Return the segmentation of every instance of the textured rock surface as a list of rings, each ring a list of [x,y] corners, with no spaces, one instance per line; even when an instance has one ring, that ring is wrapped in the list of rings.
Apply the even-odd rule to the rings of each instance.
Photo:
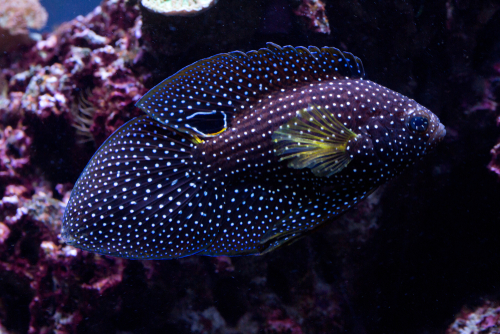
[[[456,319],[447,330],[446,334],[477,334],[481,333],[488,334],[500,333],[500,307],[488,301],[481,306],[472,311],[466,308],[462,309],[459,315],[457,315]]]

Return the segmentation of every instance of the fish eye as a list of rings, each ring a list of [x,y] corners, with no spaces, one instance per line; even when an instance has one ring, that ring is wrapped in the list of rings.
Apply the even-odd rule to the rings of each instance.
[[[423,132],[427,130],[429,125],[429,120],[425,117],[419,116],[415,116],[410,119],[409,126],[411,130],[418,132]]]

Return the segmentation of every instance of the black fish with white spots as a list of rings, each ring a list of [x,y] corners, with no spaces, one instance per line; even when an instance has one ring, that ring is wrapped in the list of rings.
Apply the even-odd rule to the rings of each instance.
[[[361,61],[351,54],[329,47],[280,47],[271,43],[258,51],[220,54],[194,63],[154,87],[137,104],[147,115],[132,120],[113,133],[94,155],[75,185],[64,215],[62,237],[68,243],[78,248],[103,254],[136,259],[163,259],[194,255],[229,255],[262,254],[292,241],[343,213],[370,194],[377,187],[401,172],[432,149],[446,134],[444,127],[432,112],[403,95],[365,79]]]

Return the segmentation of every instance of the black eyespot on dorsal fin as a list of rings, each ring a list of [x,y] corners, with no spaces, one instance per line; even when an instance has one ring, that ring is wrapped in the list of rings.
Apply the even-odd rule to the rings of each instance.
[[[136,105],[153,118],[174,129],[204,137],[214,136],[224,131],[227,124],[221,120],[227,119],[229,123],[233,115],[244,111],[253,103],[262,97],[271,93],[319,81],[352,78],[362,78],[364,74],[363,66],[360,59],[347,52],[342,52],[334,47],[324,47],[320,49],[312,46],[308,48],[287,46],[281,47],[273,43],[267,43],[267,48],[246,52],[237,51],[220,54],[196,62],[186,67],[157,85],[141,98]],[[208,123],[212,118],[215,124],[205,124],[206,131],[193,123],[193,119],[199,120],[197,115],[220,115],[216,117],[206,117],[202,120]]]

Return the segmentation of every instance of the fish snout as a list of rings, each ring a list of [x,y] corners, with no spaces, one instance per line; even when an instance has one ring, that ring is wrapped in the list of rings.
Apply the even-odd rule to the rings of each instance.
[[[446,134],[446,130],[445,126],[441,123],[440,122],[436,129],[432,132],[431,137],[431,143],[437,143],[441,141],[442,141]]]

